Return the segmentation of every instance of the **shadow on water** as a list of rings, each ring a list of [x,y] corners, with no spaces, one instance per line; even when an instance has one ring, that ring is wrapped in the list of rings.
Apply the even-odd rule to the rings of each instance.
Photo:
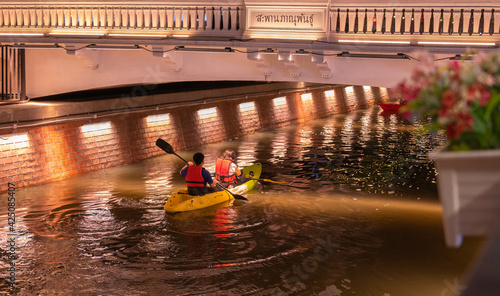
[[[381,117],[377,107],[369,109],[269,131],[228,142],[208,145],[199,148],[206,156],[206,168],[213,173],[216,159],[227,147],[236,150],[241,168],[257,161],[263,164],[262,178],[288,182],[292,186],[263,182],[248,196],[249,202],[236,201],[202,210],[171,215],[163,211],[163,205],[172,192],[185,186],[179,172],[184,163],[170,154],[136,163],[79,176],[66,180],[17,191],[16,208],[17,253],[16,266],[17,295],[201,295],[452,295],[483,240],[467,238],[460,249],[450,249],[445,246],[440,207],[435,189],[435,173],[427,153],[443,143],[441,135],[414,135],[420,125],[395,116]],[[2,196],[0,203],[0,221],[7,221],[7,196]],[[3,244],[0,272],[5,275],[9,264]],[[7,241],[6,227],[0,229],[0,241]],[[184,159],[190,159],[194,151],[178,152]],[[6,278],[0,278],[2,291],[9,290]]]

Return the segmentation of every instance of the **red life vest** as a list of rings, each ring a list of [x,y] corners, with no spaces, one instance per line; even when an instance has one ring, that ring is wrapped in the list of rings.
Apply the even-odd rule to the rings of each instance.
[[[216,179],[222,182],[229,183],[234,182],[232,181],[236,180],[236,176],[234,173],[230,175],[229,174],[229,170],[230,166],[233,162],[229,160],[225,160],[218,158],[216,163],[215,174]]]
[[[186,179],[186,183],[187,187],[204,187],[205,185],[205,181],[202,175],[202,171],[203,167],[201,166],[189,166],[187,172],[185,179]]]

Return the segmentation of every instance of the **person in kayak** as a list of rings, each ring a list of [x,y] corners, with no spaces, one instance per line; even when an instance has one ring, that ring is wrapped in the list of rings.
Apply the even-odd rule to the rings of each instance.
[[[213,187],[215,187],[218,182],[217,180],[213,180],[210,173],[203,167],[204,163],[204,153],[198,152],[193,155],[193,162],[189,162],[181,169],[180,174],[185,177],[189,195],[202,196],[210,192],[214,192]]]
[[[235,151],[231,150],[232,149],[227,149],[217,160],[215,170],[215,179],[220,182],[221,185],[229,189],[240,184],[238,177],[241,176],[241,172],[236,163],[235,164],[236,155]]]

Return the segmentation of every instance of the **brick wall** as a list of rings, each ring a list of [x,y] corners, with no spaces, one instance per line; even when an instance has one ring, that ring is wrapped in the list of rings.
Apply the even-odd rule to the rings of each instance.
[[[0,131],[0,192],[6,192],[8,182],[15,183],[17,187],[36,185],[80,174],[150,158],[165,153],[154,145],[157,138],[162,138],[171,144],[176,151],[189,149],[209,143],[219,142],[260,131],[302,122],[367,107],[387,97],[386,89],[357,87],[333,87],[328,90],[321,89],[308,92],[302,91],[285,95],[263,95],[259,97],[237,99],[208,103],[196,106],[180,106],[151,111],[111,115],[90,120],[79,120],[60,124],[18,129],[12,132]]]

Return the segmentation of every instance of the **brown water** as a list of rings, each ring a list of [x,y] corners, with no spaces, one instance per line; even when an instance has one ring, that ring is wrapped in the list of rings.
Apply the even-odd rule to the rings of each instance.
[[[364,295],[455,295],[463,287],[461,282],[483,240],[466,238],[461,249],[450,249],[445,246],[433,166],[427,159],[427,152],[443,143],[441,136],[417,136],[413,133],[419,125],[394,116],[382,118],[378,107],[265,132],[228,142],[200,147],[206,155],[207,168],[213,172],[215,158],[226,148],[236,149],[240,167],[257,161],[263,164],[263,178],[291,182],[291,186],[263,183],[248,195],[249,202],[237,201],[206,210],[174,215],[166,214],[163,205],[171,193],[184,186],[178,171],[185,164],[173,155],[166,155],[141,162],[88,174],[46,185],[16,190],[16,291],[18,295]],[[3,293],[10,290],[7,278],[8,261],[7,193],[0,198],[0,239],[1,243],[0,287]],[[194,151],[178,153],[188,160]]]

